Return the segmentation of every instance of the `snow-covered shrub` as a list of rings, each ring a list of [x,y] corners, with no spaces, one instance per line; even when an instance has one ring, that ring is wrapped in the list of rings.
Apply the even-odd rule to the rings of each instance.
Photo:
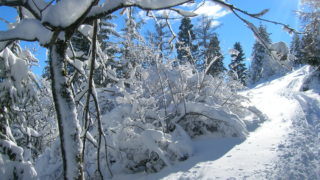
[[[246,100],[236,92],[242,87],[235,83],[227,82],[223,77],[215,78],[205,72],[198,72],[195,67],[187,63],[180,66],[172,66],[171,61],[160,56],[158,52],[145,46],[130,47],[131,52],[130,59],[125,59],[116,66],[107,66],[102,75],[106,77],[106,87],[97,88],[101,115],[101,130],[99,126],[99,118],[96,112],[97,108],[92,101],[86,101],[89,86],[87,80],[90,64],[86,61],[80,64],[74,63],[72,59],[68,60],[79,70],[73,72],[69,72],[78,112],[78,118],[83,128],[81,134],[82,142],[86,138],[84,157],[84,171],[86,179],[93,179],[111,176],[108,167],[114,172],[121,171],[138,172],[142,171],[149,172],[157,172],[166,166],[170,166],[176,161],[184,161],[194,153],[189,139],[200,135],[213,134],[219,137],[246,137],[247,131],[245,122],[239,118],[247,116],[234,105]],[[37,162],[37,170],[42,164],[51,162],[54,172],[43,171],[39,176],[45,179],[61,177],[62,166],[52,157],[56,156],[61,157],[57,152],[54,145],[41,156]],[[98,63],[104,57],[102,52],[98,52]],[[89,126],[84,129],[86,118]],[[125,68],[124,72],[121,68]],[[88,111],[88,115],[84,114]]]
[[[164,112],[163,119],[167,119],[168,126],[179,124],[193,137],[197,135],[207,134],[207,132],[217,133],[226,136],[237,136],[244,137],[246,133],[246,129],[242,120],[238,119],[233,113],[229,111],[227,103],[229,103],[233,101],[235,93],[231,87],[226,83],[224,79],[218,78],[214,78],[210,75],[205,75],[201,72],[195,72],[189,64],[177,67],[173,67],[168,64],[161,64],[155,69],[150,69],[148,72],[148,79],[146,79],[145,84],[150,94],[156,94],[158,106]],[[241,98],[240,96],[236,98]]]
[[[112,167],[122,167],[120,168],[132,172],[144,171],[149,172],[157,172],[165,166],[170,166],[175,161],[180,161],[186,159],[193,153],[189,137],[182,128],[175,128],[175,130],[169,134],[164,132],[163,121],[158,118],[157,113],[161,113],[161,110],[156,110],[156,102],[153,97],[145,98],[137,96],[139,94],[137,91],[131,95],[124,91],[123,97],[119,96],[114,98],[115,108],[103,116],[105,129],[110,129],[106,132],[109,145],[113,148],[110,148],[109,153],[110,161],[113,162]],[[105,94],[100,97],[106,96],[108,94]]]
[[[140,76],[136,76],[132,75],[130,79],[117,81],[119,82],[113,86],[98,89],[100,100],[108,100],[105,102],[100,102],[102,109],[106,106],[102,116],[103,124],[107,138],[109,162],[113,171],[121,169],[131,172],[137,172],[141,171],[152,172],[157,172],[165,166],[169,166],[176,161],[186,160],[193,154],[190,138],[207,134],[212,134],[218,137],[246,137],[247,131],[246,123],[240,117],[245,117],[249,114],[254,114],[259,112],[240,110],[241,102],[248,101],[236,92],[243,87],[236,83],[228,83],[222,78],[214,78],[210,75],[204,75],[204,73],[196,71],[188,64],[182,66],[174,67],[169,63],[158,63],[144,68],[138,66]],[[92,136],[96,139],[98,132],[91,131]],[[138,72],[136,67],[133,71]],[[124,84],[130,84],[128,87]]]
[[[184,160],[188,158],[192,153],[192,148],[189,140],[187,136],[182,129],[176,129],[172,134],[164,133],[151,125],[147,123],[144,127],[149,128],[147,129],[134,125],[130,126],[132,124],[131,120],[127,119],[130,124],[126,125],[125,126],[120,133],[118,133],[115,139],[114,144],[117,150],[118,149],[123,160],[120,163],[124,165],[125,168],[133,172],[141,171],[152,172],[157,172],[165,166],[170,166],[172,162],[179,160]]]
[[[92,102],[89,103],[89,123],[87,135],[86,146],[84,153],[84,171],[86,179],[95,179],[101,177],[98,172],[99,168],[97,162],[99,162],[103,178],[111,175],[107,170],[109,166],[112,172],[126,171],[133,172],[157,172],[164,167],[189,158],[193,152],[190,138],[202,135],[212,134],[218,137],[246,137],[247,131],[246,123],[241,119],[255,112],[240,110],[241,103],[247,100],[236,92],[243,88],[240,83],[227,81],[223,78],[213,77],[197,70],[188,63],[182,66],[172,66],[170,59],[164,62],[156,52],[146,47],[139,52],[139,62],[132,67],[129,63],[124,76],[118,74],[117,67],[107,66],[105,75],[112,80],[105,87],[97,88],[101,115],[103,133],[99,132],[98,119],[95,114],[96,108]],[[36,162],[37,169],[41,168],[41,164],[50,163],[54,172],[44,171],[39,177],[46,179],[61,177],[62,165],[52,157],[62,157],[52,145]],[[87,82],[81,78],[73,82],[76,103],[80,121],[84,119],[85,99],[88,88]],[[80,68],[87,74],[88,63],[83,63]],[[100,145],[98,140],[102,135],[102,140]],[[98,160],[98,147],[101,151]],[[84,120],[80,124],[84,127]],[[84,138],[84,131],[80,136]]]

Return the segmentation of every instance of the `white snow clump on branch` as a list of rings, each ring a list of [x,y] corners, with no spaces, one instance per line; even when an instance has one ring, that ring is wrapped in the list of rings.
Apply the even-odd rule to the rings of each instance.
[[[56,27],[68,27],[81,17],[86,10],[91,6],[92,2],[92,0],[83,0],[80,2],[77,0],[61,0],[63,1],[58,1],[57,4],[53,5],[46,9],[43,13],[42,23],[48,23]]]

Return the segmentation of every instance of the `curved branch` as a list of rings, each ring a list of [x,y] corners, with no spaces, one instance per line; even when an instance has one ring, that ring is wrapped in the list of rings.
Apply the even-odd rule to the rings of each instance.
[[[265,19],[260,17],[269,11],[266,9],[259,13],[250,13],[246,11],[236,7],[234,5],[224,2],[226,1],[218,0],[211,0],[214,2],[230,10],[239,18],[243,21],[243,17],[242,19],[236,12],[239,12],[252,18],[277,25],[280,25],[284,27],[282,28],[288,29],[289,33],[290,32],[300,33],[293,28],[292,28],[287,24],[286,24],[279,22],[271,20]]]
[[[116,11],[120,9],[128,7],[132,7],[134,6],[144,10],[158,10],[167,9],[171,7],[177,6],[188,2],[192,2],[194,0],[174,0],[176,1],[168,0],[142,0],[134,2],[127,1],[123,0],[113,1],[115,0],[107,0],[104,4],[92,7],[91,11],[88,14],[85,20],[85,22],[91,22],[95,19],[97,19],[103,17]]]
[[[50,27],[54,30],[65,30],[67,34],[67,38],[70,38],[73,34],[76,29],[83,23],[88,14],[94,6],[98,4],[99,0],[93,0],[91,3],[87,2],[88,4],[85,5],[85,9],[80,9],[83,11],[74,11],[79,13],[72,15],[75,16],[66,20],[65,19],[65,14],[61,13],[61,11],[65,11],[66,12],[70,11],[72,12],[74,7],[67,4],[60,4],[59,8],[57,8],[57,4],[51,8],[50,7],[46,7],[46,11],[47,11],[46,15],[42,18],[42,23],[46,26]],[[55,19],[58,19],[56,21],[52,21],[53,15]],[[66,1],[61,1],[57,3],[63,3]],[[82,6],[77,6],[80,7]]]

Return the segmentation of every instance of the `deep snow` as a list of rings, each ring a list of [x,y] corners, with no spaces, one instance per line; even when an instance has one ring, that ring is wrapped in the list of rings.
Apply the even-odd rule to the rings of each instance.
[[[129,179],[161,179],[172,180],[181,179],[185,180],[190,179],[320,179],[320,97],[317,91],[310,90],[304,92],[300,91],[303,82],[308,74],[311,70],[309,66],[305,66],[283,77],[267,82],[261,84],[254,88],[244,92],[242,94],[248,97],[254,105],[266,115],[268,119],[250,132],[248,138],[244,140],[237,138],[225,138],[201,137],[193,140],[193,145],[195,149],[194,155],[187,160],[166,168],[158,173],[152,174],[143,173],[130,175],[116,175],[114,179],[124,180]]]

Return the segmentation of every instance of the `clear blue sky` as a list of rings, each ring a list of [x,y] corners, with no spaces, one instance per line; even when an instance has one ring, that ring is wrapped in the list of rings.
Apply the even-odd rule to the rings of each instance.
[[[224,14],[217,16],[217,20],[223,25],[215,31],[219,34],[219,38],[221,42],[221,47],[225,56],[225,64],[226,68],[230,60],[228,53],[228,49],[232,48],[235,42],[240,42],[242,45],[246,56],[248,60],[251,55],[251,51],[255,40],[252,32],[247,28],[243,22],[238,19],[231,13],[223,16]],[[294,13],[294,11],[298,9],[298,4],[299,0],[230,0],[229,3],[231,3],[238,7],[253,13],[259,12],[267,8],[271,10],[264,16],[264,18],[281,22],[289,25],[294,28],[299,28],[298,19]],[[283,31],[281,26],[277,26],[272,24],[261,22],[262,24],[266,25],[269,33],[271,33],[271,38],[273,42],[283,41],[288,43],[292,40],[289,34]],[[35,43],[29,43],[23,42],[22,45],[24,47],[34,47],[38,49],[36,55],[40,61],[39,67],[34,67],[33,70],[36,74],[40,75],[42,72],[45,65],[44,61],[46,60],[46,51]],[[0,7],[0,17],[5,19],[10,22],[14,22],[16,14],[13,8]],[[4,30],[7,29],[7,25],[0,20],[0,30]],[[252,22],[258,26],[261,23],[255,19],[247,18]],[[177,29],[179,22],[174,23],[175,29]],[[218,11],[220,12],[224,10]]]

